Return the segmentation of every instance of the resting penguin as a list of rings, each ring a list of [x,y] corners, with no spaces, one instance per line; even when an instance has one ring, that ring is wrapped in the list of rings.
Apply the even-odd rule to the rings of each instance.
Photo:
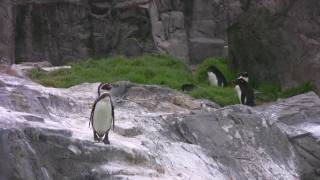
[[[216,86],[220,86],[223,87],[227,84],[226,80],[224,76],[216,67],[212,66],[210,66],[207,71],[209,81],[210,85]]]
[[[188,92],[193,90],[196,86],[193,84],[184,84],[181,86],[181,90],[185,92]]]
[[[233,83],[235,86],[235,90],[238,96],[240,103],[246,105],[250,106],[254,106],[255,105],[254,100],[254,94],[253,90],[249,85],[247,81],[242,78],[238,78],[238,79],[232,81],[232,85]]]
[[[90,123],[92,126],[93,130],[94,140],[97,141],[101,142],[102,141],[106,144],[110,144],[108,136],[109,131],[111,128],[111,124],[113,124],[113,130],[114,128],[114,108],[110,94],[107,92],[103,92],[95,101],[93,106],[92,109],[90,117]],[[108,91],[112,88],[110,84],[105,84],[101,86],[101,90]]]
[[[240,72],[238,75],[238,79],[242,78],[244,80],[247,82],[249,82],[249,80],[248,73],[246,72]]]

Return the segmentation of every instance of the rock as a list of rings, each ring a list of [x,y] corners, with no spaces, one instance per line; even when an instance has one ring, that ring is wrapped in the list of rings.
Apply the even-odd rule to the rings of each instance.
[[[71,69],[71,66],[55,66],[53,67],[46,67],[40,68],[43,70],[49,72],[55,71],[61,69]]]
[[[320,123],[320,98],[315,93],[311,92],[306,94],[296,96],[289,99],[283,100],[260,107],[258,108],[262,113],[268,120],[270,124],[276,124],[288,135],[289,139],[297,151],[297,154],[301,156],[302,171],[301,169],[302,175],[306,179],[315,179],[320,176],[315,174],[320,165]]]
[[[201,109],[201,104],[197,102],[196,102],[190,98],[189,98],[185,96],[177,96],[173,98],[173,103],[176,105],[180,106],[184,108],[191,109]]]
[[[179,92],[164,87],[152,85],[140,85],[124,81],[113,84],[112,97],[115,103],[115,130],[110,132],[109,137],[111,145],[93,142],[92,128],[87,127],[92,105],[97,96],[97,88],[100,83],[86,83],[66,89],[47,88],[26,79],[5,74],[0,74],[0,152],[0,179],[77,179],[81,180],[94,179],[244,179],[319,179],[319,147],[320,98],[314,93],[309,93],[254,108],[242,105],[237,105],[220,108],[214,103],[207,100],[196,100]]]
[[[17,61],[48,61],[55,65],[59,65],[68,63],[91,57],[105,57],[113,54],[126,53],[129,55],[139,55],[148,51],[154,48],[148,11],[142,4],[146,4],[149,1],[131,1],[127,3],[122,1],[87,1],[83,0],[77,1],[70,1],[66,0],[60,1],[42,1],[44,2],[20,0],[14,3],[12,2],[0,2],[0,5],[8,9],[5,15],[11,13],[12,18],[8,20],[4,17],[0,22],[7,24],[5,32],[9,32],[13,35],[8,34],[5,39],[13,46],[7,46],[6,53],[12,52],[17,57],[11,56],[6,58],[12,59],[12,62]],[[18,27],[15,32],[10,29],[11,26]],[[135,46],[132,46],[132,39],[136,39]],[[14,8],[17,10],[11,12],[10,8]]]
[[[48,61],[54,65],[60,65],[92,57],[97,58],[120,54],[135,56],[146,53],[151,54],[168,54],[189,63],[194,61],[198,62],[209,56],[218,55],[224,55],[220,45],[195,41],[199,39],[214,39],[227,40],[226,31],[227,27],[241,11],[239,0],[225,2],[224,0],[213,1],[199,0],[190,1],[172,0],[159,0],[103,1],[88,1],[84,0],[74,1],[65,0],[57,1],[44,0],[40,2],[36,0],[22,0],[12,1],[4,0],[0,2],[1,9],[0,22],[6,26],[1,27],[0,32],[2,39],[0,43],[0,62],[9,64],[28,61],[36,62],[41,61]],[[207,52],[199,57],[203,52]]]
[[[177,58],[184,60],[188,62],[189,58],[188,53],[189,53],[188,42],[187,31],[185,27],[185,19],[183,12],[179,11],[175,11],[159,13],[161,12],[161,7],[155,6],[158,4],[156,3],[151,4],[150,10],[152,27],[153,38],[158,48],[161,52],[169,54]]]
[[[191,46],[190,44],[190,50],[192,62],[194,64],[198,64],[208,57],[223,55],[225,50],[226,42],[222,39],[216,39],[200,38],[190,39]]]
[[[29,115],[25,115],[23,116],[27,121],[40,122],[44,122],[44,119],[40,117]]]
[[[229,46],[235,68],[248,71],[256,80],[267,80],[280,84],[283,89],[293,88],[304,83],[311,82],[316,85],[317,89],[320,90],[320,70],[320,56],[319,52],[320,44],[319,34],[320,30],[318,9],[320,8],[320,2],[315,0],[307,1],[288,1],[284,0],[276,1],[269,1],[260,0],[249,3],[242,1],[243,11],[235,21],[231,25],[228,32]]]
[[[13,64],[15,61],[15,32],[14,30],[15,26],[14,21],[15,23],[14,6],[10,0],[2,0],[0,3],[0,21],[2,25],[0,28],[0,64]]]
[[[136,39],[132,38],[131,38],[129,39],[128,39],[120,45],[119,50],[120,54],[122,54],[130,57],[135,56],[137,56],[142,55],[143,51],[143,47],[141,45]]]
[[[178,129],[188,142],[199,145],[208,150],[209,155],[219,163],[228,168],[222,168],[221,172],[228,174],[230,178],[237,179],[256,179],[258,176],[263,179],[298,179],[298,175],[295,168],[294,163],[295,159],[293,157],[295,153],[292,146],[284,133],[276,126],[272,127],[267,125],[265,121],[250,109],[244,106],[233,106],[218,110],[214,112],[206,113],[197,113],[193,115],[187,116],[178,124]],[[281,171],[281,175],[277,174]]]
[[[29,66],[42,68],[47,67],[52,67],[52,64],[50,62],[46,61],[41,61],[43,62],[24,62],[19,64],[19,66],[26,67],[24,66]]]
[[[172,138],[178,138],[174,129],[159,115],[165,115],[188,111],[184,108],[173,104],[172,100],[179,92],[157,86],[138,85],[128,82],[114,83],[113,97],[116,102],[116,124],[115,131],[110,133],[111,146],[107,146],[99,143],[94,143],[92,137],[92,131],[88,126],[88,121],[92,104],[97,96],[96,91],[99,84],[84,84],[65,89],[46,88],[28,80],[1,74],[0,79],[2,92],[0,110],[0,158],[6,161],[6,164],[0,163],[0,179],[109,179],[138,179],[142,178],[149,179],[179,179],[189,177],[202,177],[209,180],[212,176],[206,168],[206,163],[212,160],[203,161],[193,153],[199,154],[203,153],[199,147],[190,147],[186,144],[174,141],[168,144]],[[166,104],[169,112],[158,111],[159,104]],[[179,159],[189,156],[190,165],[186,165]],[[148,101],[156,103],[156,107],[143,103]],[[20,92],[10,96],[4,95],[12,92]],[[169,134],[165,133],[168,129],[173,129]],[[213,172],[220,173],[208,166]],[[202,154],[202,158],[207,159],[206,155]],[[170,108],[174,106],[179,107],[176,109]],[[182,173],[176,177],[177,172]],[[203,167],[200,171],[199,166]],[[171,164],[175,166],[166,166]]]

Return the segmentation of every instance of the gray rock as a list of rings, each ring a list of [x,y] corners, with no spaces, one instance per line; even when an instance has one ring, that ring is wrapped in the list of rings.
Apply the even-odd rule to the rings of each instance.
[[[192,62],[194,64],[198,64],[208,57],[217,56],[223,55],[225,50],[226,42],[222,39],[218,39],[200,38],[190,39],[190,50]]]
[[[292,146],[284,133],[276,126],[268,126],[264,119],[260,118],[257,114],[247,107],[241,106],[232,106],[209,113],[198,113],[185,117],[177,126],[179,130],[187,142],[199,145],[206,149],[211,157],[228,168],[220,170],[224,173],[235,179],[286,179],[298,179],[298,175],[294,166],[295,160],[291,157],[295,155]]]
[[[0,6],[3,7],[0,16],[0,22],[7,25],[1,27],[0,32],[2,38],[0,42],[0,62],[10,64],[23,61],[48,61],[55,65],[60,65],[92,57],[96,58],[119,54],[135,56],[145,53],[156,54],[162,53],[171,55],[188,63],[195,58],[197,62],[214,55],[223,55],[220,46],[210,45],[198,46],[198,42],[194,42],[193,39],[203,38],[227,40],[226,31],[228,24],[233,21],[241,9],[238,0],[226,2],[222,0],[215,1],[197,0],[192,1],[170,0],[163,0],[99,1],[88,1],[84,0],[74,1],[66,0],[56,1],[19,0],[15,1],[1,1]],[[204,51],[208,52],[202,56],[198,57]]]
[[[320,142],[319,144],[320,136],[320,125],[320,99],[315,93],[311,92],[306,94],[300,95],[289,99],[283,100],[279,100],[278,102],[266,105],[258,108],[262,113],[268,120],[270,124],[277,124],[288,136],[290,141],[293,145],[297,151],[297,153],[301,158],[302,170],[301,168],[302,176],[306,179],[315,179],[319,178],[319,175],[315,175],[320,166]]]
[[[92,131],[88,126],[88,121],[92,105],[97,96],[98,83],[91,84],[87,83],[65,89],[47,88],[25,79],[4,74],[0,74],[1,89],[0,124],[0,179],[81,179],[184,179],[280,179],[319,179],[319,161],[320,147],[319,143],[320,99],[315,93],[310,93],[253,108],[241,105],[219,108],[215,103],[205,100],[196,100],[179,92],[163,87],[151,85],[140,85],[128,82],[113,83],[112,97],[115,102],[115,118],[116,124],[115,131],[110,132],[110,137],[111,146],[93,142]]]
[[[228,32],[230,52],[233,57],[233,63],[237,68],[248,71],[257,80],[266,80],[278,83],[285,89],[295,87],[303,83],[312,82],[320,89],[320,70],[320,58],[319,54],[320,42],[319,35],[320,29],[318,12],[320,7],[320,3],[316,0],[306,1],[288,1],[284,0],[276,1],[270,1],[259,0],[249,3],[240,0],[243,11],[233,23]]]
[[[119,53],[130,57],[135,56],[137,56],[142,55],[143,51],[143,47],[141,45],[138,41],[139,40],[133,39],[135,38],[132,38],[128,39],[121,44],[119,48]]]
[[[14,2],[0,2],[1,7],[5,7],[5,14],[1,16],[0,22],[6,25],[1,32],[1,37],[6,38],[3,43],[7,42],[6,46],[0,48],[1,59],[9,59],[8,63],[13,63],[15,60],[20,61],[48,61],[55,65],[59,65],[91,57],[105,57],[114,54],[124,53],[130,55],[139,55],[155,48],[151,34],[151,27],[147,8],[140,6],[147,3],[147,1],[132,1],[128,2],[118,1],[87,1],[83,0],[77,1],[70,1],[66,0],[60,1],[44,1],[40,2],[35,0],[30,1],[22,0]],[[136,45],[133,48],[131,39],[137,39]],[[11,27],[19,27],[14,31]],[[15,11],[10,10],[15,7]]]
[[[151,20],[153,32],[153,38],[158,48],[161,52],[169,54],[177,58],[184,60],[188,62],[189,58],[189,54],[188,41],[187,31],[185,27],[185,19],[183,12],[179,11],[173,11],[160,13],[161,11],[161,7],[155,6],[158,4],[151,4],[150,10],[149,10],[152,17]]]
[[[0,31],[0,64],[11,64],[15,62],[15,53],[14,49],[15,45],[14,38],[15,40],[15,32],[14,30],[15,26],[14,21],[15,23],[14,6],[10,0],[2,0],[0,3],[0,21],[2,25],[1,24]]]

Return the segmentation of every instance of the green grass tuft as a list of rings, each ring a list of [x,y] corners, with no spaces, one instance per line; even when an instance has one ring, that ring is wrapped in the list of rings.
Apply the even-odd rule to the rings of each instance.
[[[215,102],[223,106],[229,105],[236,104],[238,103],[238,99],[234,90],[232,87],[218,87],[210,86],[209,84],[207,72],[208,67],[213,66],[214,66],[221,71],[221,72],[225,77],[229,86],[231,80],[235,79],[236,75],[231,71],[228,65],[228,59],[225,57],[213,57],[207,59],[201,64],[198,67],[195,73],[195,81],[197,85],[197,88],[190,92],[188,94],[196,98],[205,98]]]
[[[235,104],[236,104],[239,102],[235,92],[233,88],[231,87],[223,87],[225,88],[219,87],[215,87],[207,85],[199,85],[199,86],[187,94],[196,98],[203,98],[208,99],[219,104],[219,105],[224,106]]]
[[[42,84],[47,86],[67,88],[84,82],[112,82],[124,80],[128,80],[134,82],[144,84],[156,84],[165,85],[175,89],[179,89],[183,83],[192,83],[193,81],[191,70],[186,67],[182,62],[166,56],[144,56],[130,59],[120,56],[112,57],[112,58],[96,60],[92,59],[75,64],[73,64],[71,69],[63,69],[48,73],[40,73],[32,69],[30,77]]]
[[[279,93],[279,98],[286,98],[301,94],[306,93],[311,91],[315,91],[315,89],[316,89],[314,85],[310,83],[306,83],[304,84],[303,84],[297,87],[283,91]]]

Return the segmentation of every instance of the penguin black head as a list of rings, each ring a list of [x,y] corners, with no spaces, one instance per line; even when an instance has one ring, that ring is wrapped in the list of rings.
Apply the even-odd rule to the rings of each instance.
[[[238,75],[238,79],[242,79],[246,81],[246,82],[250,82],[249,81],[248,73],[246,72],[240,72]]]
[[[112,89],[112,85],[109,83],[101,83],[98,88],[98,96],[100,96],[102,92],[108,92]]]
[[[233,80],[230,82],[234,85],[242,85],[247,84],[247,81],[242,78],[237,78],[239,79]]]
[[[219,70],[214,66],[209,66],[207,70],[209,72],[215,72]]]
[[[240,72],[238,75],[238,77],[242,77],[240,76],[244,77],[248,77],[248,72]]]
[[[106,83],[102,85],[101,88],[103,90],[110,91],[112,89],[112,85],[110,83]]]

